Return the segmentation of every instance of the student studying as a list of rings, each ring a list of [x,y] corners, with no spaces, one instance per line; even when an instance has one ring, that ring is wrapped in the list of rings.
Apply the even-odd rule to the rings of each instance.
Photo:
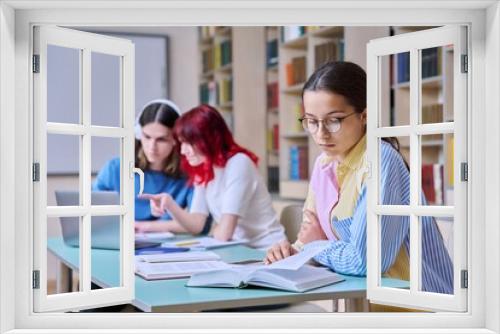
[[[147,103],[141,110],[136,120],[135,129],[136,142],[135,146],[136,158],[136,167],[144,171],[144,191],[153,194],[165,192],[169,194],[180,207],[189,207],[193,193],[193,188],[187,185],[187,180],[180,171],[179,162],[179,148],[173,136],[173,128],[180,115],[180,110],[172,101],[163,99],[156,99]],[[169,213],[154,211],[150,206],[149,201],[136,197],[135,202],[135,226],[136,232],[171,232],[178,233],[186,231],[183,227],[173,220]],[[116,158],[107,162],[105,166],[100,170],[93,185],[93,190],[120,191],[120,160]],[[200,229],[195,233],[205,233],[209,230],[211,217],[207,217]],[[139,179],[136,174],[135,187],[137,197],[139,186]]]
[[[275,243],[285,239],[284,228],[279,222],[272,206],[271,197],[256,167],[257,158],[253,153],[237,144],[219,112],[211,106],[202,105],[183,114],[176,123],[174,131],[177,139],[181,144],[182,166],[187,173],[189,183],[195,186],[192,204],[189,210],[182,208],[168,192],[155,195],[144,194],[140,197],[150,199],[153,210],[163,214],[168,213],[188,231],[192,233],[199,232],[208,216],[212,215],[215,223],[212,233],[214,238],[222,241],[235,240],[247,240],[250,247],[264,249]]]
[[[330,246],[313,258],[318,262],[340,273],[351,275],[366,275],[367,270],[366,245],[366,189],[365,182],[367,174],[366,147],[366,74],[362,68],[351,62],[329,62],[317,69],[304,85],[303,94],[304,115],[300,120],[304,128],[322,150],[322,154],[316,159],[304,208],[304,220],[296,242],[292,245],[287,241],[276,244],[268,251],[265,262],[272,263],[307,248],[313,240],[329,240]],[[453,294],[453,266],[436,223],[433,217],[422,217],[422,290],[447,294]],[[381,216],[382,270],[387,277],[409,280],[409,216]],[[408,205],[410,201],[409,186],[410,178],[407,164],[400,153],[397,138],[383,138],[380,143],[381,157],[381,202],[386,205]],[[376,305],[370,304],[370,310],[376,310]]]

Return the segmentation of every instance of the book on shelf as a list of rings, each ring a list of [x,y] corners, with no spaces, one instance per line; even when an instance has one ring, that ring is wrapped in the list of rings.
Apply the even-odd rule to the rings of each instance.
[[[292,58],[290,62],[285,65],[285,77],[287,86],[292,86],[298,84],[304,83],[307,79],[306,66],[306,59],[305,55],[300,57],[296,57]]]
[[[223,78],[216,81],[212,80],[211,81],[200,84],[200,102],[202,103],[209,104],[213,106],[217,106],[227,104],[233,100],[232,78],[231,77],[227,78]]]
[[[267,151],[270,152],[277,152],[279,149],[279,125],[277,124],[272,124],[271,128],[268,129],[267,134]]]
[[[311,247],[299,253],[269,265],[258,264],[246,265],[235,265],[226,269],[208,271],[201,273],[192,275],[186,285],[189,287],[212,287],[243,288],[248,285],[252,285],[294,292],[302,292],[339,282],[344,280],[341,276],[324,267],[316,267],[305,264],[313,257],[325,249],[324,243],[320,243],[317,247]]]
[[[278,62],[278,39],[273,39],[266,42],[266,64],[268,68],[276,66]]]
[[[267,108],[270,109],[278,108],[279,102],[279,87],[278,82],[267,83]]]
[[[410,54],[409,52],[405,52],[403,53],[398,53],[397,56],[397,62],[396,60],[397,68],[397,83],[409,82],[410,78]]]
[[[319,68],[323,64],[330,61],[343,61],[343,39],[339,38],[334,39],[334,40],[321,44],[315,46],[315,69]]]
[[[290,174],[289,176],[290,180],[308,180],[308,147],[305,145],[291,145],[289,148],[290,170]]]
[[[422,190],[429,205],[442,205],[444,202],[444,191],[443,164],[423,164],[422,169],[421,176]]]
[[[440,75],[441,71],[441,62],[442,54],[441,52],[442,48],[440,47],[431,48],[423,49],[421,53],[422,78],[427,78]]]
[[[279,167],[277,166],[269,166],[268,169],[268,188],[269,192],[279,192]]]

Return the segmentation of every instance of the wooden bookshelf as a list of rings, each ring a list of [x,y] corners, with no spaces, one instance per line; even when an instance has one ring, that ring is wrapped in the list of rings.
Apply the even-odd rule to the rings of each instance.
[[[233,96],[233,84],[232,43],[232,31],[231,27],[204,26],[199,28],[200,70],[200,103],[205,103],[213,106],[219,110],[226,121],[230,129],[234,131]]]
[[[331,26],[325,27],[311,26],[302,28],[294,27],[280,28],[279,61],[279,78],[280,94],[279,98],[280,146],[279,152],[280,170],[280,197],[290,199],[303,199],[307,196],[308,183],[314,162],[320,151],[308,134],[304,132],[298,119],[301,115],[301,96],[304,83],[307,79],[322,62],[333,60],[346,60],[355,62],[366,69],[366,45],[371,39],[389,36],[389,27],[345,27]],[[307,147],[307,158],[300,163],[306,164],[307,175],[298,179],[291,177],[295,173],[290,169],[292,164],[290,153],[295,151],[297,147]],[[305,57],[305,77],[294,83],[287,74],[287,64],[300,57]],[[383,88],[389,91],[390,87],[387,79],[387,86]],[[383,65],[388,69],[389,63]]]
[[[420,92],[422,99],[422,104],[419,119],[419,124],[427,124],[449,122],[453,122],[453,46],[447,45],[432,49],[426,50],[426,55],[422,54],[420,79],[421,83]],[[442,199],[437,199],[434,203],[430,200],[430,205],[453,205],[453,135],[447,134],[422,136],[420,141],[422,170],[421,174],[422,186],[427,198],[434,198],[435,193],[430,195],[424,184],[437,175],[428,176],[431,165],[437,166],[441,165],[443,175],[438,176],[438,182],[442,182],[442,190],[436,191],[442,193]],[[401,80],[406,77],[397,74],[407,67],[398,63],[404,58],[400,55],[392,55],[393,72],[392,83],[392,91],[394,98],[394,106],[392,110],[392,125],[409,125],[409,106],[410,96],[409,81]],[[402,34],[430,28],[432,27],[393,27],[394,35]],[[407,161],[409,161],[409,138],[398,138]]]

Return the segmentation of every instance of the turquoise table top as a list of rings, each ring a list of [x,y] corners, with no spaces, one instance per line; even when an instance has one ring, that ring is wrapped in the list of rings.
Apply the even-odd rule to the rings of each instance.
[[[345,281],[303,293],[299,293],[249,286],[242,289],[228,288],[197,288],[184,286],[188,279],[175,279],[148,281],[136,275],[135,280],[135,299],[132,304],[142,310],[148,312],[187,312],[272,304],[289,303],[310,300],[365,297],[366,291],[366,277],[343,276]],[[114,287],[119,286],[119,252],[115,250],[92,249],[91,264],[91,274],[93,282],[103,287]],[[48,238],[48,250],[73,270],[78,270],[79,248],[65,245],[62,238]],[[249,260],[262,260],[264,252],[239,245],[213,250],[225,261],[231,263]],[[409,287],[409,282],[395,279],[383,278],[383,287],[405,288]]]

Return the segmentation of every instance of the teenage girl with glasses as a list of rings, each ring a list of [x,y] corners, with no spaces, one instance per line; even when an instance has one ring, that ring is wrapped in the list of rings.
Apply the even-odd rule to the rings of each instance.
[[[299,120],[323,153],[316,160],[312,174],[307,198],[304,207],[304,221],[294,245],[287,241],[275,244],[267,253],[265,262],[270,263],[296,253],[315,240],[328,240],[330,246],[316,257],[316,261],[339,273],[351,275],[364,276],[367,271],[366,240],[367,207],[366,196],[367,163],[366,156],[366,73],[360,66],[349,62],[329,62],[317,69],[304,86],[302,96],[305,115]],[[436,223],[432,217],[422,217],[422,291],[453,294],[453,266]],[[409,280],[409,216],[381,216],[381,239],[382,271],[385,276]],[[381,160],[380,189],[382,205],[410,205],[409,184],[410,180],[409,169],[400,153],[397,139],[385,138],[380,144]]]

